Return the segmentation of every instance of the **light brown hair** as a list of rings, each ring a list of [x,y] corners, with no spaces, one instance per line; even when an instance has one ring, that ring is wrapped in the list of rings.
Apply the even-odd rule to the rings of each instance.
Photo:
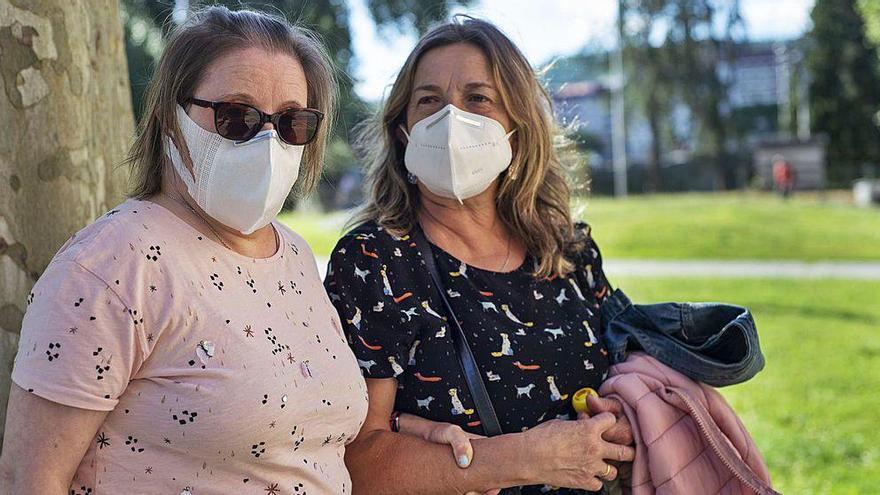
[[[179,103],[193,94],[203,80],[210,65],[219,58],[231,52],[258,45],[271,53],[281,53],[291,56],[302,65],[307,84],[307,106],[321,111],[326,115],[314,140],[305,146],[302,170],[296,186],[299,192],[308,193],[314,188],[320,177],[323,156],[335,110],[337,86],[333,66],[325,49],[315,34],[305,28],[294,26],[281,17],[251,10],[232,11],[223,6],[210,6],[193,13],[185,22],[172,30],[145,94],[143,114],[132,146],[126,161],[132,169],[132,189],[129,196],[144,199],[160,192],[166,161],[164,140],[166,135],[173,137],[186,160],[189,154],[177,123],[176,108]]]
[[[416,223],[420,206],[418,188],[407,181],[407,171],[404,163],[405,145],[397,136],[398,127],[406,124],[406,111],[413,89],[416,69],[424,54],[435,48],[458,43],[470,43],[482,50],[486,57],[503,105],[516,131],[517,143],[510,166],[500,177],[496,201],[498,215],[509,231],[525,244],[528,252],[538,260],[535,276],[566,275],[575,268],[565,255],[579,248],[581,243],[575,237],[570,208],[570,191],[554,142],[559,133],[553,119],[551,99],[540,83],[533,68],[512,41],[491,23],[467,16],[457,16],[450,22],[436,27],[421,38],[402,67],[383,106],[374,118],[364,123],[359,130],[357,148],[365,157],[368,202],[353,220],[353,225],[373,220],[394,235],[405,235]]]

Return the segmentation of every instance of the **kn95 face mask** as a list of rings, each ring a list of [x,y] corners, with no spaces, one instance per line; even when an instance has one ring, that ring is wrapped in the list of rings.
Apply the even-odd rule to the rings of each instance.
[[[512,159],[512,150],[508,139],[514,131],[506,132],[502,124],[491,118],[461,110],[450,104],[439,111],[417,122],[409,133],[404,129],[408,139],[404,158],[406,169],[420,180],[428,190],[437,195],[462,201],[482,193],[509,166]]]
[[[269,224],[280,211],[298,176],[304,146],[287,144],[280,139],[274,129],[261,131],[252,138],[243,142],[232,141],[202,128],[191,119],[182,107],[177,108],[178,123],[192,159],[192,173],[187,169],[177,149],[170,138],[166,137],[166,151],[170,158],[175,171],[185,184],[190,195],[207,214],[219,222],[248,235]]]

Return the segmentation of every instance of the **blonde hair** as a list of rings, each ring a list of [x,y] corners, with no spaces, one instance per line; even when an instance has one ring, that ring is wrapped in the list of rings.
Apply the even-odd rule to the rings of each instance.
[[[132,189],[129,196],[143,199],[158,194],[161,190],[166,161],[164,136],[170,136],[182,147],[181,154],[186,158],[189,154],[176,120],[176,106],[192,95],[202,81],[210,64],[230,52],[258,45],[272,53],[284,53],[299,61],[304,71],[307,84],[307,106],[321,111],[326,115],[314,140],[305,146],[302,170],[297,183],[298,190],[303,193],[311,192],[319,180],[324,153],[335,109],[337,86],[333,66],[325,49],[315,34],[305,28],[294,26],[281,17],[251,10],[231,11],[223,6],[212,6],[197,11],[172,31],[145,94],[144,111],[126,161],[132,169]]]
[[[570,208],[570,191],[553,141],[558,132],[553,119],[551,100],[528,61],[510,39],[491,23],[467,16],[457,16],[450,22],[436,27],[421,38],[402,67],[379,114],[360,126],[356,146],[367,162],[366,182],[368,202],[352,221],[354,225],[373,220],[394,235],[404,235],[416,224],[419,207],[419,190],[408,182],[404,161],[405,145],[396,136],[398,127],[406,124],[406,109],[413,90],[415,73],[422,55],[435,48],[458,43],[469,43],[481,49],[486,56],[502,102],[517,133],[517,145],[509,169],[501,175],[495,201],[500,219],[538,261],[534,275],[538,277],[569,274],[575,267],[565,254],[581,249],[582,241],[576,238]]]

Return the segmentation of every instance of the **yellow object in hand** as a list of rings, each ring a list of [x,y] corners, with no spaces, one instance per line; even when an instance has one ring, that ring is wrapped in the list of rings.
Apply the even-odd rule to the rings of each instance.
[[[598,396],[598,394],[594,389],[587,387],[580,389],[573,394],[572,399],[572,403],[573,407],[577,413],[583,413],[590,414],[587,402],[587,398],[592,395],[594,396]]]

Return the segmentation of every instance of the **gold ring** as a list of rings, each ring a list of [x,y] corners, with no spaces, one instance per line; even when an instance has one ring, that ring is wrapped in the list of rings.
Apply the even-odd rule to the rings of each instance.
[[[606,468],[602,475],[600,477],[607,480],[612,471],[612,466],[608,464],[606,464]]]

